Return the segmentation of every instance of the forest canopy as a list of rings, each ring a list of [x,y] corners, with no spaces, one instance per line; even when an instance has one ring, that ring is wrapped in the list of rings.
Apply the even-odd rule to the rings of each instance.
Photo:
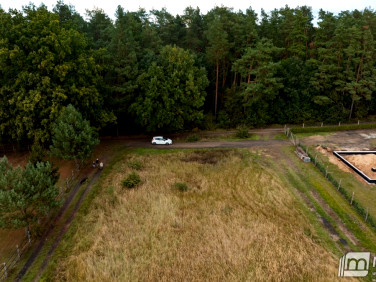
[[[215,7],[204,15],[198,8],[187,7],[182,15],[172,15],[166,9],[131,12],[118,5],[115,21],[110,19],[101,9],[87,11],[86,19],[76,12],[74,7],[59,0],[51,12],[44,6],[27,5],[22,11],[0,9],[0,134],[3,140],[37,142],[50,145],[52,126],[64,108],[71,103],[101,134],[119,134],[139,132],[174,131],[198,127],[205,128],[213,119],[219,127],[234,127],[240,124],[255,126],[316,121],[335,122],[363,118],[376,114],[376,40],[376,13],[371,9],[344,11],[336,15],[328,11],[319,10],[317,23],[313,24],[314,16],[310,7],[305,6],[293,8],[287,6],[257,15],[251,7],[245,11],[236,11],[227,7]]]

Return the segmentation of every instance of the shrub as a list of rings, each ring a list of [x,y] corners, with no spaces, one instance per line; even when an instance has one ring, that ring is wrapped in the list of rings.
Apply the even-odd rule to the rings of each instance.
[[[184,192],[188,190],[188,186],[185,183],[177,182],[175,184],[174,182],[173,188],[174,188],[181,192]]]
[[[141,183],[141,179],[139,175],[137,173],[133,172],[132,172],[122,181],[122,185],[127,188],[133,188],[140,184]]]
[[[46,154],[44,149],[42,145],[38,142],[36,142],[32,145],[31,150],[31,152],[29,157],[29,161],[34,164],[35,164],[38,162],[42,162]]]
[[[143,168],[143,164],[139,161],[135,160],[137,161],[132,161],[128,162],[128,167],[129,167],[135,170],[141,170]]]
[[[195,142],[199,141],[200,138],[195,134],[188,136],[186,140],[188,142]]]
[[[249,137],[249,131],[248,127],[244,125],[241,125],[237,127],[236,133],[236,137],[241,138],[243,138],[244,139]]]

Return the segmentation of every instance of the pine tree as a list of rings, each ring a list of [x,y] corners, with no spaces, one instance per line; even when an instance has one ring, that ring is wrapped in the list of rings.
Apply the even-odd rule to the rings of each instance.
[[[50,147],[51,155],[66,160],[74,160],[76,165],[77,170],[79,170],[85,160],[91,156],[95,146],[99,144],[99,140],[95,135],[94,129],[90,127],[90,123],[86,120],[83,119],[81,113],[76,110],[72,105],[68,105],[62,112],[59,117],[53,125],[53,131],[52,144]]]
[[[7,228],[13,228],[28,227],[42,217],[48,215],[50,211],[59,206],[61,202],[58,198],[59,190],[56,184],[58,177],[55,170],[51,167],[50,163],[39,162],[35,164],[29,162],[24,170],[19,167],[13,168],[5,156],[0,161],[0,227]]]

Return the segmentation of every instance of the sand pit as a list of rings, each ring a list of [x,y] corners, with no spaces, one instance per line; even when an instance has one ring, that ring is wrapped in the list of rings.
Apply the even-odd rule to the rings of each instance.
[[[343,159],[344,158],[349,162],[360,170],[369,177],[373,179],[376,179],[376,172],[372,172],[372,167],[376,168],[376,154],[362,154],[358,155],[343,155]]]
[[[357,179],[365,183],[370,184],[369,182],[368,182],[351,168],[342,161],[341,159],[334,155],[332,149],[327,147],[325,149],[321,146],[317,146],[315,149],[319,152],[328,157],[329,161],[337,166],[342,170],[346,172],[352,173]],[[355,166],[357,165],[350,160],[346,159],[351,156],[359,156],[359,158],[358,162],[362,162],[363,161],[359,161],[367,155],[342,155],[346,160],[350,162]],[[369,170],[363,172],[371,178],[376,178],[372,171],[372,169],[371,171],[372,166],[368,168],[370,169]],[[376,155],[374,154],[368,154],[374,156],[376,161]],[[374,166],[376,167],[376,162]],[[358,169],[362,170],[361,168]]]

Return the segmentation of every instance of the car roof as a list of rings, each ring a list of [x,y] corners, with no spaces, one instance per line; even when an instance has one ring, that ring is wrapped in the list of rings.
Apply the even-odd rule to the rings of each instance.
[[[163,136],[155,136],[152,138],[163,138]]]

